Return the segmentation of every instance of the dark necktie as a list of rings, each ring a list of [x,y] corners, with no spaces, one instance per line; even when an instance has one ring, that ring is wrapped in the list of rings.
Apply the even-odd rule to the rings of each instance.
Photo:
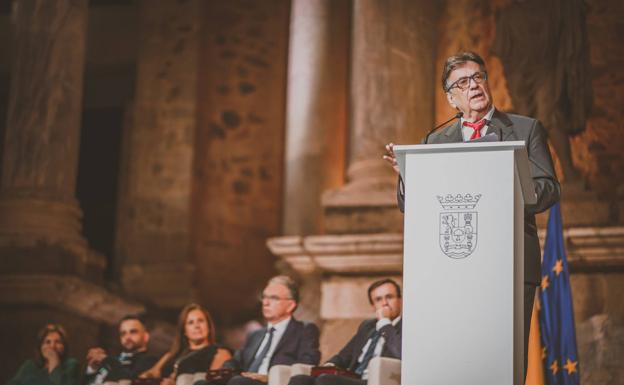
[[[361,361],[355,370],[355,373],[361,376],[367,368],[370,360],[373,358],[376,346],[381,336],[380,332],[376,330],[370,338],[370,343]]]
[[[250,372],[257,372],[261,365],[263,360],[269,351],[272,341],[275,328],[271,327],[267,332],[269,336],[267,342],[260,353],[256,355],[253,361],[248,370]]]
[[[471,128],[474,130],[472,136],[468,139],[471,140],[481,138],[481,130],[486,124],[486,119],[483,119],[479,121],[474,123],[473,123],[466,121],[463,122],[463,125]]]

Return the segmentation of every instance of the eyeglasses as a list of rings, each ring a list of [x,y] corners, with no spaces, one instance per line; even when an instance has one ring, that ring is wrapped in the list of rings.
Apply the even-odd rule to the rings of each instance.
[[[473,75],[460,78],[449,86],[447,87],[446,92],[448,92],[454,88],[458,88],[463,91],[469,88],[471,80],[475,82],[476,84],[480,84],[487,81],[487,72],[481,71],[473,74]]]
[[[270,302],[275,302],[285,300],[293,300],[293,299],[288,297],[284,298],[279,297],[274,295],[266,295],[262,294],[258,296],[258,300],[261,302],[265,301],[263,300],[267,300]]]

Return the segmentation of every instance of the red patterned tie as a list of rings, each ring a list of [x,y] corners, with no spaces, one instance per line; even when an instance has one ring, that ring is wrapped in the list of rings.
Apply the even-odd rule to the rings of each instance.
[[[472,128],[474,131],[469,140],[478,139],[476,138],[481,138],[481,129],[486,125],[486,121],[487,120],[483,119],[479,121],[474,123],[473,123],[466,121],[463,122],[463,125]]]

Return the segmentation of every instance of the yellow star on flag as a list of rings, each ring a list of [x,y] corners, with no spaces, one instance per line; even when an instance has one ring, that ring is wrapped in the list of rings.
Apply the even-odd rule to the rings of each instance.
[[[554,360],[550,366],[550,368],[552,372],[553,375],[557,373],[559,369],[558,366],[558,364],[556,360]]]
[[[543,276],[543,277],[541,281],[541,290],[543,291],[547,289],[549,285],[549,283],[548,276]]]
[[[563,271],[563,264],[562,259],[558,259],[555,264],[555,265],[552,270],[553,271],[555,272],[557,276]]]
[[[576,366],[578,365],[578,361],[572,361],[568,358],[564,367],[567,370],[568,374],[569,375],[570,375],[575,372],[577,372],[577,370]]]

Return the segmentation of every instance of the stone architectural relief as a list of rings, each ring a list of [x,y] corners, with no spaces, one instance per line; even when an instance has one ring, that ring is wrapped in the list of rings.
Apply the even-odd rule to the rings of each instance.
[[[178,309],[195,297],[192,287],[193,270],[190,260],[190,221],[192,182],[192,168],[196,122],[199,36],[199,2],[160,1],[157,7],[151,1],[141,1],[139,5],[139,45],[136,90],[131,113],[124,131],[121,167],[117,228],[115,251],[115,270],[120,276],[121,284],[128,296],[165,307]]]
[[[496,37],[490,49],[502,61],[509,91],[513,100],[514,112],[540,119],[549,134],[549,139],[557,154],[561,166],[563,177],[566,182],[573,182],[582,178],[572,163],[569,137],[584,132],[593,103],[586,22],[586,6],[584,0],[540,2],[542,1],[516,1],[498,10],[496,17]]]
[[[241,321],[254,317],[257,306],[256,295],[270,275],[274,274],[274,259],[265,246],[265,238],[279,233],[281,225],[285,113],[289,3],[283,0],[273,0],[260,2],[239,0],[224,2],[203,2],[203,23],[200,62],[198,129],[195,144],[194,186],[192,223],[193,233],[192,247],[197,270],[196,277],[202,300],[219,310],[223,319]],[[234,288],[223,295],[224,288]]]
[[[287,107],[284,190],[284,201],[289,203],[283,207],[283,230],[286,235],[316,234],[325,230],[320,196],[326,190],[344,185],[347,132],[349,59],[351,16],[351,2],[346,0],[294,0],[291,5]]]

